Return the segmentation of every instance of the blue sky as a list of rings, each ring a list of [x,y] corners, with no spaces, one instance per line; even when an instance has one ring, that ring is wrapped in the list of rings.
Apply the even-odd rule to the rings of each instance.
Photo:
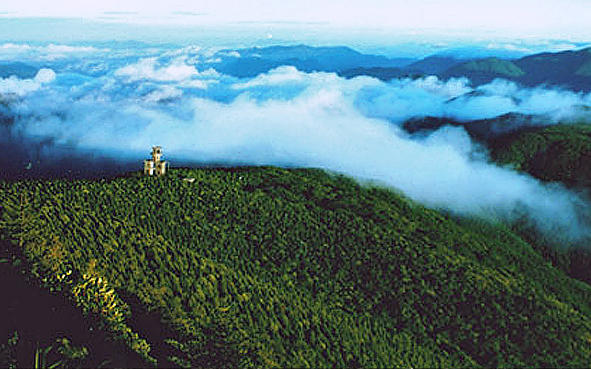
[[[591,41],[591,27],[588,22],[591,6],[591,0],[416,0],[412,1],[390,0],[227,0],[205,1],[181,0],[158,1],[150,0],[52,0],[4,0],[0,12],[0,42],[26,42],[30,41],[64,43],[121,40],[150,40],[158,42],[187,42],[224,46],[242,46],[300,42],[312,44],[348,44],[362,50],[398,53],[406,47],[408,54],[412,54],[423,45],[425,53],[435,52],[439,49],[474,43],[491,48],[521,50],[525,53],[546,50],[565,50]]]
[[[3,17],[67,17],[150,24],[171,24],[214,25],[243,22],[323,23],[342,28],[370,28],[418,31],[424,30],[445,31],[471,31],[477,33],[495,33],[506,36],[529,37],[538,36],[589,37],[591,30],[587,23],[591,8],[591,2],[587,0],[419,0],[408,1],[388,0],[300,0],[296,1],[272,0],[225,0],[207,1],[175,0],[166,1],[142,0],[83,0],[27,0],[4,0],[2,7]]]

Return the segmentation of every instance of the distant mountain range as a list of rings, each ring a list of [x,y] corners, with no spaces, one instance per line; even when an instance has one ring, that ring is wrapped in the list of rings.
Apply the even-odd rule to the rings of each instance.
[[[343,71],[339,73],[342,77],[351,78],[364,75],[371,76],[386,81],[397,78],[411,77],[419,77],[425,75],[438,75],[445,72],[449,69],[455,66],[460,65],[469,59],[458,59],[452,56],[433,55],[411,63],[402,67],[358,67]]]
[[[233,50],[222,50],[215,54],[212,62],[206,63],[205,67],[211,67],[221,73],[241,78],[253,77],[281,66],[293,66],[304,72],[333,72],[347,78],[359,76],[370,76],[386,81],[397,78],[414,78],[426,75],[435,75],[444,80],[460,77],[466,77],[475,85],[486,84],[497,78],[501,78],[513,81],[525,86],[549,85],[561,87],[577,91],[587,92],[591,91],[591,48],[553,53],[539,53],[515,59],[507,59],[505,54],[500,53],[495,57],[473,58],[467,54],[439,53],[419,60],[408,58],[391,58],[379,55],[365,54],[345,46],[325,47],[314,47],[305,45],[258,47]],[[2,62],[0,66],[0,79],[15,76],[22,78],[33,78],[39,68],[19,62]],[[482,53],[472,53],[471,55],[486,55]]]
[[[485,84],[496,78],[505,78],[519,83],[526,86],[534,86],[543,84],[563,87],[579,91],[591,91],[591,47],[577,51],[567,51],[556,53],[542,53],[524,57],[513,61],[494,58],[481,59],[467,62],[454,66],[439,75],[444,78],[466,76],[475,84]]]
[[[361,75],[367,75],[386,80],[403,77],[411,77],[419,75],[436,75],[445,80],[456,77],[467,77],[475,85],[480,85],[488,83],[498,78],[510,80],[529,87],[540,85],[556,86],[578,91],[587,92],[591,91],[591,47],[577,51],[567,51],[555,53],[545,53],[535,54],[514,60],[510,60],[493,57],[469,60],[456,59],[452,57],[432,56],[413,63],[403,68],[382,68],[378,70],[372,67],[359,67],[340,73],[344,76],[349,78]]]
[[[539,53],[515,59],[507,59],[505,53],[483,58],[471,57],[463,54],[459,56],[452,53],[440,53],[418,60],[407,58],[389,58],[384,56],[364,54],[347,47],[315,47],[304,45],[278,46],[232,50],[223,50],[216,54],[216,62],[211,65],[218,72],[242,78],[252,77],[283,65],[293,66],[304,72],[334,72],[344,77],[369,76],[385,80],[408,77],[413,78],[425,75],[435,75],[445,80],[456,77],[466,77],[475,85],[486,84],[497,78],[503,78],[528,86],[545,85],[562,87],[578,91],[591,92],[591,48],[574,51],[566,51],[554,53]]]
[[[348,47],[341,46],[335,47],[313,47],[305,45],[298,45],[294,46],[275,46],[259,48],[259,47],[235,50],[224,50],[215,55],[219,61],[213,67],[219,72],[243,78],[252,77],[278,67],[286,65],[293,66],[304,72],[322,71],[327,72],[340,72],[359,67],[375,67],[400,68],[415,61],[409,58],[389,58],[384,56],[363,54]]]

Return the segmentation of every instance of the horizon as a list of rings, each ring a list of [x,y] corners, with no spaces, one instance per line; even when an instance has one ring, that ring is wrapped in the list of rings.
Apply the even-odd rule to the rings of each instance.
[[[572,50],[591,45],[591,30],[587,25],[586,15],[591,9],[591,2],[576,0],[552,0],[541,4],[530,0],[518,1],[477,2],[462,0],[435,0],[412,2],[370,0],[366,1],[350,0],[338,3],[332,0],[288,4],[284,2],[254,1],[195,5],[185,1],[178,1],[173,4],[150,1],[134,1],[122,3],[110,0],[86,2],[82,3],[64,0],[48,3],[38,0],[32,0],[26,3],[11,1],[0,14],[0,43],[87,45],[117,42],[139,42],[149,44],[199,45],[204,47],[233,48],[279,45],[348,46],[361,52],[379,54],[391,57],[422,58],[445,50],[470,47],[513,54],[517,56],[540,52]]]
[[[436,36],[426,34],[392,33],[382,30],[342,30],[338,31],[325,25],[316,25],[305,28],[296,28],[292,25],[280,24],[259,24],[194,27],[188,26],[136,25],[67,18],[4,18],[0,15],[0,57],[2,57],[2,48],[13,45],[36,46],[62,45],[81,46],[95,46],[107,48],[131,45],[135,47],[169,47],[198,46],[217,50],[222,49],[237,49],[257,47],[306,45],[315,47],[332,46],[346,46],[363,53],[382,55],[392,58],[403,58],[420,59],[437,54],[458,51],[468,52],[477,51],[484,52],[486,56],[499,56],[512,59],[543,52],[558,52],[583,49],[591,46],[591,39],[575,41],[567,39],[552,39],[492,37],[467,37],[463,35]]]

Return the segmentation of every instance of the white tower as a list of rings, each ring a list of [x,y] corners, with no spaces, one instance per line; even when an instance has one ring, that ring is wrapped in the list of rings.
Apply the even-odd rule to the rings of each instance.
[[[152,159],[144,160],[144,174],[150,176],[156,175],[161,176],[166,173],[166,169],[169,163],[161,160],[162,156],[162,146],[153,146],[152,149]]]

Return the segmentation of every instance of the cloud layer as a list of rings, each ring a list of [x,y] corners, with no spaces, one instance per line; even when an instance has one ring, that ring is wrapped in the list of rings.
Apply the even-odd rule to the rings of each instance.
[[[167,159],[200,163],[254,164],[320,167],[395,187],[425,205],[457,213],[511,221],[519,219],[530,222],[549,235],[558,235],[567,242],[591,236],[586,203],[578,196],[558,186],[544,184],[528,176],[490,164],[484,149],[473,142],[462,128],[445,127],[426,137],[411,137],[399,127],[406,119],[419,116],[440,116],[464,120],[490,118],[509,112],[544,115],[547,122],[586,117],[591,95],[542,88],[524,89],[510,82],[498,81],[473,89],[464,78],[443,82],[434,77],[412,80],[397,80],[387,83],[364,77],[347,80],[330,73],[303,73],[292,67],[281,67],[251,79],[238,79],[217,73],[206,64],[211,52],[196,47],[114,59],[78,60],[67,66],[59,64],[58,72],[42,68],[34,79],[0,79],[0,94],[13,96],[4,113],[16,117],[9,129],[12,136],[117,158],[123,158],[140,164],[152,145],[163,145]]]

